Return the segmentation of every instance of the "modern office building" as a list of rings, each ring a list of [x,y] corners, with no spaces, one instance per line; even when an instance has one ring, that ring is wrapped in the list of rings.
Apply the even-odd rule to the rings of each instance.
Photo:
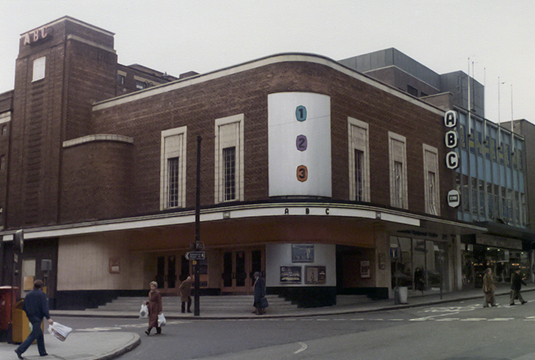
[[[466,286],[479,285],[482,271],[488,267],[492,267],[499,281],[509,281],[512,268],[521,266],[525,277],[531,279],[530,256],[534,234],[529,217],[527,197],[529,193],[527,180],[534,154],[532,149],[528,149],[524,136],[531,140],[534,135],[531,124],[526,121],[514,121],[515,129],[508,123],[498,124],[484,118],[484,87],[462,71],[445,74],[438,74],[399,51],[392,48],[340,61],[346,65],[398,88],[414,96],[436,104],[446,110],[454,110],[458,117],[456,126],[452,126],[447,135],[447,147],[458,154],[458,166],[456,170],[456,189],[460,196],[457,219],[486,227],[487,233],[462,235],[463,282]],[[417,258],[417,252],[413,250],[412,259]],[[407,252],[406,256],[410,264],[411,255]]]
[[[2,283],[20,285],[23,297],[34,277],[46,277],[53,308],[69,309],[96,306],[118,295],[145,294],[149,281],[156,280],[165,295],[175,296],[182,277],[192,272],[192,262],[186,258],[196,240],[201,240],[204,255],[198,260],[202,295],[251,294],[255,270],[263,272],[269,292],[279,294],[304,306],[334,305],[337,294],[366,294],[374,298],[393,297],[393,285],[411,285],[416,267],[423,269],[429,291],[453,291],[462,288],[464,258],[483,241],[496,241],[480,213],[466,207],[463,192],[472,192],[472,164],[465,168],[463,157],[480,156],[469,143],[469,129],[461,107],[455,106],[455,95],[426,92],[421,98],[328,58],[309,54],[278,54],[204,74],[187,72],[177,78],[137,65],[118,65],[111,32],[66,16],[21,35],[14,90],[0,95],[1,205],[2,245]],[[523,154],[499,163],[500,150],[496,150],[498,178],[489,180],[522,199]],[[496,217],[510,216],[517,231],[524,231],[520,200],[517,213],[499,205],[490,212]],[[19,228],[24,230],[24,251],[20,254],[13,237]],[[455,147],[444,141],[452,130],[459,139]],[[523,152],[523,138],[514,136],[515,152]],[[197,200],[200,205],[200,221],[196,223]]]

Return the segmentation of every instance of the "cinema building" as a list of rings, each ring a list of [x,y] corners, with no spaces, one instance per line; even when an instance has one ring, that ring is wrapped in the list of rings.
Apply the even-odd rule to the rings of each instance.
[[[196,235],[195,216],[199,182],[200,238],[206,258],[199,260],[202,295],[251,294],[254,271],[263,272],[269,293],[277,293],[305,307],[334,305],[337,294],[366,294],[375,299],[392,297],[394,284],[418,267],[425,269],[429,290],[458,291],[462,286],[462,237],[487,233],[487,227],[458,217],[460,202],[451,191],[457,190],[462,151],[447,146],[446,133],[459,130],[460,115],[447,95],[433,104],[325,57],[308,54],[278,54],[204,74],[189,72],[177,78],[137,65],[119,65],[110,32],[67,16],[21,35],[14,90],[0,95],[1,165],[2,282],[10,285],[14,266],[18,271],[14,282],[27,291],[29,280],[46,276],[53,308],[71,309],[95,306],[119,295],[145,295],[150,281],[156,280],[163,293],[174,296],[183,276],[192,272],[192,262],[186,258]],[[400,256],[407,250],[399,239],[410,239],[411,268],[401,268]],[[24,247],[22,255],[14,245],[14,232],[24,229]]]

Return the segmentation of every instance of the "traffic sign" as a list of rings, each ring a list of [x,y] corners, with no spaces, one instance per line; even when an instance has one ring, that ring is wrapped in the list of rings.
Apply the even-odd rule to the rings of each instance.
[[[187,260],[204,260],[205,258],[205,252],[203,251],[192,251],[186,253],[185,256]]]

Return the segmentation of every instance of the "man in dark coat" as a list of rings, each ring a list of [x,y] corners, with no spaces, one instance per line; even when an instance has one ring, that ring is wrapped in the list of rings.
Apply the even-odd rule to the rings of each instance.
[[[42,292],[43,281],[37,279],[34,283],[34,289],[26,295],[23,305],[23,309],[26,313],[30,323],[32,324],[32,331],[27,338],[18,348],[14,350],[19,359],[23,359],[22,355],[36,339],[40,356],[44,356],[48,355],[45,348],[44,337],[43,333],[41,329],[41,325],[43,318],[47,319],[50,325],[52,325],[53,321],[50,317],[49,313],[48,300],[46,294]]]
[[[262,297],[263,298],[264,298],[266,294],[265,289],[265,283],[264,279],[260,276],[260,272],[255,272],[254,275],[255,279],[254,288],[254,305],[255,309],[254,313],[257,315],[261,315],[265,313],[265,311],[261,304]]]
[[[512,274],[511,279],[511,289],[510,306],[515,305],[513,300],[518,299],[521,303],[522,305],[528,302],[524,300],[521,295],[520,292],[522,284],[527,285],[522,279],[520,273],[520,269],[516,269]]]
[[[187,304],[187,312],[191,314],[191,292],[192,280],[191,276],[187,276],[187,277],[180,285],[178,289],[181,299],[181,312],[185,314],[186,302]]]

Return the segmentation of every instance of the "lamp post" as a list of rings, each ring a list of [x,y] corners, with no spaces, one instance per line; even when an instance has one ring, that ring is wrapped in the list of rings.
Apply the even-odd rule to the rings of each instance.
[[[197,159],[196,182],[196,196],[195,219],[195,248],[196,250],[200,248],[200,180],[201,158],[201,145],[202,137],[198,135],[197,140]],[[199,297],[200,279],[200,270],[199,261],[195,259],[194,266],[194,290],[195,294],[194,299],[194,316],[200,316],[200,301]]]

